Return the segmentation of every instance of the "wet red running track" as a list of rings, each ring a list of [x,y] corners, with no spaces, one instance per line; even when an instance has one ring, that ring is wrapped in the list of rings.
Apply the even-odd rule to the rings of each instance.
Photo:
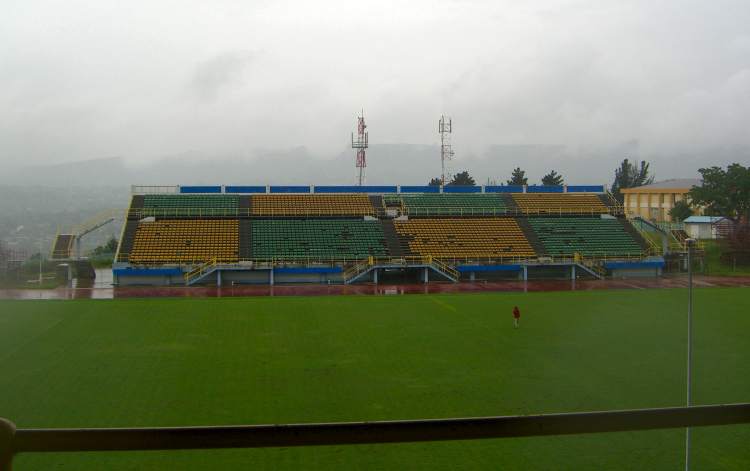
[[[370,284],[346,285],[294,285],[258,286],[248,285],[217,288],[213,287],[113,287],[38,289],[0,289],[0,299],[107,299],[173,297],[177,298],[194,297],[296,296],[347,295],[389,295],[455,293],[502,292],[586,291],[604,289],[642,289],[683,288],[687,286],[687,277],[666,277],[657,279],[648,279],[573,281],[567,280],[480,282],[413,284],[400,285]],[[750,287],[750,277],[694,277],[694,287]]]

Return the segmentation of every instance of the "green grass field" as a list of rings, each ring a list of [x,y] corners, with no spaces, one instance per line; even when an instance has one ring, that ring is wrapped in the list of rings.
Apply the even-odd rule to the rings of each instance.
[[[25,427],[167,426],[435,418],[634,408],[683,405],[685,397],[686,290],[636,290],[522,294],[419,295],[384,297],[318,297],[85,301],[0,301],[0,414]],[[587,470],[618,469],[649,470],[678,469],[682,466],[684,430],[657,431],[557,437],[387,445],[172,452],[42,454],[18,456],[15,470],[175,469],[206,470],[229,469],[494,469]],[[750,288],[696,289],[694,400],[700,404],[750,401]],[[694,469],[750,470],[750,425],[696,429],[694,433]],[[523,309],[522,327],[514,331],[510,311],[515,303]]]

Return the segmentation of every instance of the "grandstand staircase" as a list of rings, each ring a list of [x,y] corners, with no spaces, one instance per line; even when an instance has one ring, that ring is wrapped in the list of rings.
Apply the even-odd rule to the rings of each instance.
[[[120,262],[127,262],[129,254],[132,250],[138,225],[138,221],[133,219],[127,219],[121,236],[119,248],[116,256],[115,261]]]
[[[218,267],[218,262],[216,258],[208,261],[195,267],[184,275],[185,283],[188,286],[195,284],[202,280],[207,276],[216,271]]]
[[[623,218],[618,218],[623,227],[626,232],[630,234],[645,251],[654,250],[654,248],[650,242],[627,220]],[[658,248],[656,250],[658,253]]]
[[[239,219],[239,260],[245,260],[251,258],[252,246],[252,223],[250,219]]]
[[[375,210],[375,214],[377,217],[381,217],[385,215],[385,205],[384,201],[383,196],[379,195],[369,195],[369,199],[372,206]]]
[[[72,258],[75,236],[74,234],[57,234],[53,246],[53,248],[50,259],[54,260],[67,260]]]
[[[383,219],[381,222],[385,238],[385,242],[390,255],[396,257],[401,257],[406,255],[403,250],[392,219]]]
[[[122,210],[116,209],[112,209],[100,213],[76,227],[70,233],[64,234],[57,234],[53,246],[52,252],[50,258],[54,260],[70,260],[76,258],[80,259],[82,254],[80,244],[83,237],[116,220],[122,214]]]
[[[516,221],[535,253],[539,256],[545,255],[546,251],[541,241],[536,233],[531,226],[526,218],[517,218]]]
[[[593,260],[583,260],[576,264],[576,266],[581,269],[588,273],[597,279],[604,279],[606,275],[606,270],[602,264]]]

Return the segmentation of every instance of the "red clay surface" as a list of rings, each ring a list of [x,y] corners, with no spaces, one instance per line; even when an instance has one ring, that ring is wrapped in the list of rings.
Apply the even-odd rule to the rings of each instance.
[[[575,281],[568,280],[477,282],[386,285],[387,284],[329,285],[296,285],[211,287],[106,287],[84,288],[60,288],[47,290],[27,289],[0,289],[0,299],[97,299],[171,297],[235,297],[258,296],[309,296],[332,295],[388,295],[456,293],[498,292],[582,291],[604,289],[640,289],[683,288],[687,286],[687,277],[682,276],[654,279],[646,279]],[[750,277],[694,277],[694,287],[750,287]]]

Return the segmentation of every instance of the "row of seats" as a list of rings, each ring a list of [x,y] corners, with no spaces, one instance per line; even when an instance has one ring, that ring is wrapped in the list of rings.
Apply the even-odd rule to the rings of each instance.
[[[384,197],[386,206],[403,206],[410,215],[432,215],[436,216],[447,215],[463,215],[503,213],[508,208],[504,195],[494,194],[423,194],[419,195],[402,195],[396,196],[392,195]]]
[[[332,219],[271,219],[252,221],[252,253],[254,258],[314,258],[337,259],[361,259],[370,256],[387,256],[387,251],[385,245],[383,229],[379,221]]]
[[[147,209],[172,209],[176,208],[183,209],[234,209],[238,208],[240,196],[235,195],[144,195],[143,207]]]
[[[520,210],[525,213],[550,214],[598,214],[607,213],[609,210],[600,197],[595,194],[562,194],[529,193],[525,194],[513,194],[512,198]]]
[[[345,195],[254,195],[251,199],[252,214],[256,216],[354,216],[375,215],[376,211],[367,195],[359,194],[349,194]]]
[[[408,242],[408,248],[411,252],[421,255],[431,255],[444,258],[486,258],[509,257],[532,257],[536,254],[519,225],[514,218],[487,218],[453,219],[424,218],[394,222],[397,234]]]
[[[534,217],[527,220],[543,246],[546,254],[551,255],[568,255],[576,253],[586,256],[640,255],[644,248],[625,229],[620,220],[613,218],[590,217],[576,218],[571,217],[555,218]]]
[[[236,262],[239,257],[239,223],[238,219],[222,220],[203,220],[199,219],[183,220],[176,219],[139,223],[134,238],[133,247],[128,259],[132,263],[163,263],[200,262],[215,259],[221,262]]]

